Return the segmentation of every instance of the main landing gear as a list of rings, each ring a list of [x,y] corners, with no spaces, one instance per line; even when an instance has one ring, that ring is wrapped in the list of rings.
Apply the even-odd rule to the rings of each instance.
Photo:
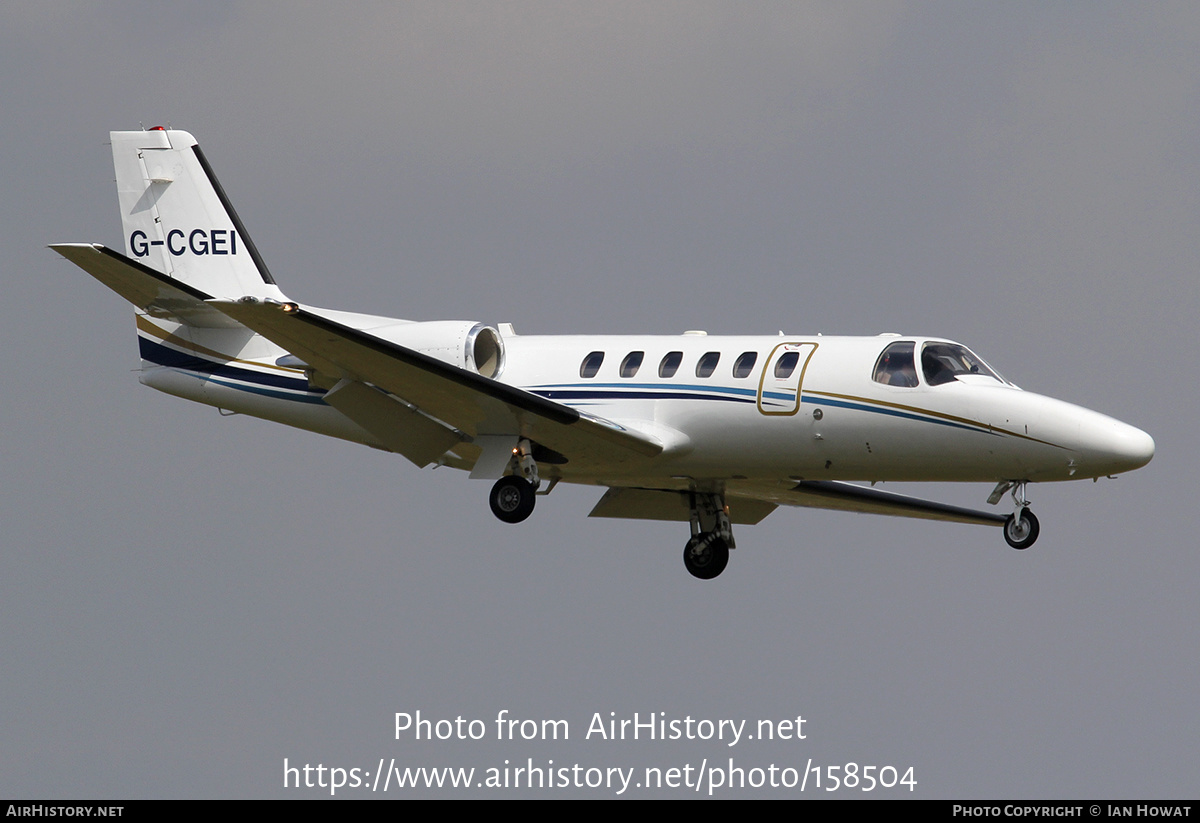
[[[735,548],[731,525],[722,495],[692,492],[690,498],[692,536],[685,546],[683,558],[687,571],[697,578],[706,580],[715,578],[725,569],[729,558],[729,550]]]
[[[1025,495],[1026,481],[1017,481],[1012,484],[1012,495],[1016,508],[1013,514],[1008,517],[1003,527],[1005,540],[1014,549],[1023,550],[1033,545],[1039,536],[1040,528],[1038,520],[1028,508],[1029,503]]]
[[[534,510],[536,488],[522,477],[506,476],[495,483],[489,495],[490,507],[495,516],[503,522],[515,524],[526,520]]]
[[[530,516],[534,509],[537,489],[541,485],[536,462],[532,456],[532,447],[529,440],[522,438],[513,452],[514,473],[499,479],[492,488],[489,497],[490,507],[495,516],[503,522],[514,524],[522,522]]]
[[[694,535],[686,544],[683,557],[685,566],[690,574],[698,578],[706,580],[715,578],[725,569],[729,558],[729,546],[723,539],[712,532]]]

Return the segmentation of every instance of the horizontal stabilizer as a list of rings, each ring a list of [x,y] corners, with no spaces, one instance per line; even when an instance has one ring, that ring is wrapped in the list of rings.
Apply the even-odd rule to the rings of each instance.
[[[235,328],[241,325],[204,301],[211,297],[201,291],[150,268],[102,245],[84,244],[56,244],[49,247],[85,271],[150,316],[199,327],[222,328]]]

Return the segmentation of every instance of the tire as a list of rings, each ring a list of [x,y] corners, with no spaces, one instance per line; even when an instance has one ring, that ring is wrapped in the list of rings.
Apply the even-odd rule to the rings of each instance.
[[[489,502],[493,513],[501,521],[512,524],[519,523],[528,518],[533,511],[536,499],[534,487],[525,479],[515,476],[508,476],[500,479],[493,487],[489,496]]]
[[[1027,509],[1022,512],[1020,522],[1016,520],[1015,514],[1009,516],[1004,526],[1004,536],[1007,543],[1014,549],[1023,550],[1033,545],[1039,535],[1040,529],[1039,522],[1032,512]]]
[[[729,550],[725,541],[720,538],[712,538],[704,548],[696,548],[703,544],[708,535],[702,534],[690,539],[685,547],[684,554],[684,561],[686,569],[695,577],[706,580],[712,579],[720,575],[727,565],[729,557]]]

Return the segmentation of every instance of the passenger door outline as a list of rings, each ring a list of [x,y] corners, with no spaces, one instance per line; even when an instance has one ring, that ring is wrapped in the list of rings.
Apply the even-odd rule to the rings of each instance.
[[[813,342],[790,341],[780,343],[773,348],[762,369],[757,396],[757,407],[761,414],[768,415],[790,416],[798,413],[801,403],[801,394],[804,376],[813,354],[820,344]],[[798,360],[795,367],[786,378],[775,377],[775,368],[780,359],[789,352],[798,352]],[[767,393],[789,395],[785,398],[765,396]]]

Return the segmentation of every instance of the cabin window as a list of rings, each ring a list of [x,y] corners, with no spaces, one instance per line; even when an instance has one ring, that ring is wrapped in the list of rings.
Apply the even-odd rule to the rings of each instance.
[[[929,385],[934,386],[954,381],[961,375],[980,375],[999,380],[1003,380],[989,368],[984,362],[963,346],[949,343],[925,343],[922,349],[922,370]]]
[[[787,351],[776,362],[774,370],[774,376],[779,379],[786,379],[790,377],[796,368],[799,358],[799,352],[793,351]]]
[[[733,366],[733,376],[736,378],[745,378],[750,375],[757,359],[757,352],[752,351],[748,351],[740,354]]]
[[[676,373],[682,361],[683,355],[681,351],[670,351],[662,359],[659,366],[658,372],[659,378],[672,378]]]
[[[720,358],[720,352],[708,352],[701,356],[696,368],[696,376],[700,378],[706,378],[711,376],[716,368]]]
[[[875,382],[887,385],[905,387],[914,387],[918,385],[914,356],[914,343],[910,341],[891,343],[886,347],[877,360],[873,376]]]
[[[605,354],[601,351],[593,351],[586,356],[583,361],[580,368],[580,374],[581,378],[591,378],[596,376],[604,359]]]
[[[628,354],[621,363],[619,373],[622,378],[631,378],[636,375],[642,363],[644,356],[644,351],[633,351]]]

